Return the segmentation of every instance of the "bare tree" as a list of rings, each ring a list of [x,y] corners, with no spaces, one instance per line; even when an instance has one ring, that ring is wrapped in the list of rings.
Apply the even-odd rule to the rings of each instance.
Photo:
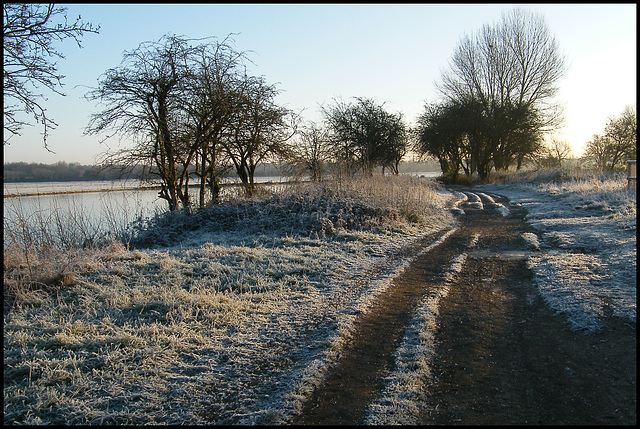
[[[419,116],[416,129],[417,137],[414,148],[416,152],[423,156],[428,155],[438,160],[445,179],[450,182],[455,181],[461,167],[464,168],[465,157],[469,166],[474,166],[477,171],[484,171],[480,165],[488,164],[488,159],[478,159],[484,153],[476,153],[477,140],[471,132],[482,125],[478,103],[470,104],[460,103],[456,101],[449,100],[443,103],[426,104],[424,113]]]
[[[608,139],[600,135],[594,134],[588,143],[583,158],[587,161],[593,163],[595,167],[603,171],[611,169],[611,164],[609,161],[610,157]]]
[[[196,151],[196,174],[200,177],[199,204],[202,208],[205,203],[205,192],[208,184],[213,200],[217,202],[220,192],[220,175],[229,169],[230,160],[223,146],[223,138],[230,133],[238,106],[238,95],[244,72],[243,66],[246,56],[244,52],[236,52],[231,45],[233,41],[229,35],[220,43],[207,43],[198,47],[198,55],[190,84],[192,96],[187,100],[187,107],[192,134],[192,149]]]
[[[565,58],[561,53],[542,16],[525,12],[519,7],[502,16],[502,21],[493,26],[486,25],[473,36],[465,35],[454,52],[450,71],[443,73],[438,89],[445,99],[460,103],[479,102],[483,108],[485,140],[485,150],[493,154],[494,168],[503,169],[514,163],[520,165],[527,153],[535,153],[541,143],[542,133],[551,130],[561,122],[561,108],[552,100],[558,89],[558,81],[566,72]]]
[[[274,100],[279,91],[272,85],[268,85],[263,77],[246,76],[235,95],[236,99],[233,124],[223,142],[226,152],[233,163],[236,171],[245,189],[246,195],[251,196],[255,188],[254,177],[257,165],[277,157],[288,158],[293,154],[288,143],[296,133],[298,118],[290,111],[276,104]]]
[[[597,167],[607,171],[612,171],[624,168],[626,160],[632,159],[636,159],[637,141],[637,119],[635,106],[626,106],[623,112],[617,117],[609,118],[608,122],[605,128],[603,135],[594,135],[591,141],[588,142],[585,153],[585,158],[590,160],[595,163]]]
[[[327,107],[323,106],[322,111],[325,118],[326,127],[329,132],[329,137],[332,148],[332,156],[337,162],[340,170],[348,174],[354,174],[358,167],[359,149],[359,137],[356,132],[358,128],[356,124],[356,116],[352,105],[338,100],[334,100],[335,104]]]
[[[612,158],[611,163],[613,168],[620,166],[624,166],[627,159],[635,159],[637,147],[637,119],[635,106],[626,106],[624,110],[618,117],[610,118],[605,128],[605,135],[609,140],[611,146]]]
[[[545,168],[558,168],[562,166],[563,161],[567,160],[571,156],[572,150],[570,143],[565,140],[559,140],[554,138],[548,143],[542,146],[541,150],[539,152],[534,158],[537,164]]]
[[[64,96],[61,89],[64,76],[58,73],[55,58],[65,58],[54,46],[54,42],[71,38],[81,47],[81,38],[84,33],[99,33],[99,26],[95,27],[89,23],[82,23],[80,15],[72,24],[67,21],[66,8],[57,7],[53,4],[46,5],[25,3],[21,4],[8,3],[3,5],[4,15],[3,56],[3,80],[4,122],[5,136],[2,144],[7,144],[12,136],[19,135],[24,126],[31,125],[29,120],[20,119],[19,112],[23,112],[32,117],[35,122],[42,125],[44,146],[48,151],[47,139],[49,131],[58,125],[48,116],[45,108],[40,100],[46,100],[43,94],[33,92],[40,87],[45,87],[57,94]],[[55,23],[57,16],[63,17],[63,22]]]
[[[383,123],[380,138],[385,144],[378,146],[379,153],[374,156],[382,167],[382,174],[388,168],[394,175],[399,175],[399,164],[406,154],[409,147],[409,131],[404,121],[402,114],[398,112],[397,116],[389,114]]]
[[[170,210],[178,210],[181,200],[184,204],[189,198],[183,194],[183,186],[188,177],[189,159],[180,158],[183,154],[187,158],[193,155],[185,152],[187,132],[180,121],[184,119],[185,93],[185,83],[189,75],[188,58],[192,49],[184,38],[168,35],[155,42],[143,42],[134,51],[125,52],[123,62],[119,67],[107,70],[97,88],[87,94],[87,99],[100,101],[107,106],[103,111],[92,115],[85,134],[97,134],[112,130],[124,137],[131,137],[136,144],[134,148],[126,148],[106,155],[105,159],[118,163],[150,163],[158,169],[162,182],[160,197],[167,200]]]
[[[332,159],[330,141],[326,129],[313,122],[308,122],[302,129],[298,131],[299,139],[295,147],[295,154],[292,163],[301,170],[309,174],[312,181],[321,181],[323,176],[324,165]]]
[[[557,42],[550,32],[542,15],[529,13],[520,8],[515,8],[509,13],[503,14],[501,22],[494,26],[484,25],[481,30],[473,37],[465,35],[457,47],[453,57],[451,71],[443,74],[441,84],[437,87],[445,97],[460,100],[472,98],[481,101],[485,107],[512,105],[534,106],[545,119],[545,126],[555,126],[560,117],[557,106],[551,102],[558,90],[558,82],[566,72],[566,61],[560,50]]]

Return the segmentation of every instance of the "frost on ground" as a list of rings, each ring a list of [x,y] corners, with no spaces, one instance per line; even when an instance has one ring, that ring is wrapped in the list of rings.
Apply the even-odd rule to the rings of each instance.
[[[448,295],[450,285],[462,269],[468,255],[464,252],[455,258],[445,272],[443,282],[440,287],[432,289],[419,306],[408,326],[402,342],[395,354],[395,370],[384,378],[386,386],[379,399],[370,405],[365,424],[370,425],[413,425],[420,424],[419,416],[427,393],[427,388],[431,375],[431,368],[435,346],[435,334],[438,324],[440,301]],[[478,241],[480,234],[476,234],[467,245],[468,249],[474,248]]]
[[[468,198],[466,194],[458,191],[454,191],[453,193],[457,198],[451,209],[452,212],[459,215],[463,215],[465,214],[464,210],[459,208],[459,205],[464,202],[468,200]]]
[[[534,250],[540,250],[540,244],[538,238],[538,236],[534,233],[530,233],[526,232],[528,233],[522,233],[522,237],[524,240],[528,248]]]
[[[452,230],[453,218],[447,207],[466,195],[441,193],[416,181],[400,184],[377,179],[375,193],[364,183],[328,187],[272,196],[268,199],[220,205],[208,211],[157,218],[144,228],[133,229],[129,246],[116,242],[99,250],[80,249],[68,254],[40,257],[29,252],[9,254],[5,249],[4,368],[4,424],[257,424],[284,423],[299,407],[339,355],[355,319],[411,260],[400,256],[399,250],[430,232]],[[610,314],[635,323],[636,291],[636,204],[620,180],[587,183],[490,186],[486,191],[504,195],[529,210],[529,220],[537,229],[527,241],[542,250],[530,258],[536,281],[549,306],[566,315],[576,329],[597,330],[600,316]],[[395,359],[409,371],[423,369],[430,352],[430,327],[437,313],[436,302],[425,302]],[[44,270],[53,274],[30,284],[23,281]],[[411,407],[411,397],[395,397],[390,393],[390,400]],[[398,382],[389,382],[390,389],[410,381],[398,374]],[[411,393],[410,385],[399,390]],[[14,294],[8,304],[7,292]]]
[[[481,189],[507,196],[513,204],[523,206],[528,212],[526,219],[536,229],[536,233],[527,233],[523,236],[532,249],[538,248],[542,251],[530,257],[529,264],[534,273],[534,279],[546,303],[554,310],[565,315],[574,329],[594,332],[602,327],[602,317],[612,315],[624,321],[636,324],[636,258],[636,195],[626,189],[626,180],[618,176],[607,178],[587,178],[541,183],[518,183],[507,185],[487,185]]]
[[[373,296],[381,292],[408,262],[398,251],[425,234],[452,228],[453,218],[445,208],[451,195],[438,192],[432,183],[415,178],[399,186],[393,181],[374,192],[361,183],[347,189],[329,188],[309,189],[259,200],[218,206],[207,212],[160,217],[134,234],[129,247],[116,242],[106,248],[79,250],[59,263],[66,275],[60,282],[19,286],[26,275],[25,260],[5,258],[5,296],[8,283],[16,293],[4,314],[4,424],[257,424],[282,423],[296,410],[337,357],[357,314],[365,311]],[[32,260],[34,272],[42,268],[45,262]]]
[[[495,201],[494,200],[491,196],[484,193],[478,193],[480,196],[488,200],[493,206],[501,215],[501,216],[506,217],[510,215],[510,210],[502,204]]]

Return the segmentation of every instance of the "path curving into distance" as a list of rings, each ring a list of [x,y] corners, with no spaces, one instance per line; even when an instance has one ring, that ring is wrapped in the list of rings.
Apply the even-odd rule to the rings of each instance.
[[[336,362],[289,424],[552,424],[615,423],[635,421],[635,411],[623,411],[629,392],[617,393],[627,380],[611,385],[607,380],[630,365],[635,368],[635,345],[632,353],[616,355],[615,364],[609,361],[609,354],[635,343],[635,334],[604,338],[572,332],[565,321],[547,309],[532,282],[532,275],[526,263],[530,251],[521,234],[532,230],[524,220],[525,210],[510,206],[506,197],[456,187],[450,191],[459,197],[452,210],[458,217],[459,225],[430,240],[409,265],[355,322],[355,331]]]

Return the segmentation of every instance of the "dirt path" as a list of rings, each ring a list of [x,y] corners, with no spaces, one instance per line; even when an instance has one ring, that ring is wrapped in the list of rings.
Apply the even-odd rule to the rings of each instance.
[[[523,220],[525,213],[511,206],[508,217],[499,211],[509,204],[504,197],[463,190],[467,198],[461,205],[460,227],[441,244],[418,257],[377,300],[373,309],[360,318],[356,334],[324,382],[304,405],[302,412],[292,424],[363,424],[369,404],[383,391],[383,375],[393,370],[394,362],[392,355],[402,340],[407,324],[420,301],[429,290],[443,283],[445,269],[455,257],[466,251],[472,236],[478,235],[479,239],[441,304],[431,379],[425,381],[427,401],[420,405],[420,422],[427,424],[634,424],[636,420],[636,345],[634,328],[612,322],[599,334],[587,335],[571,331],[561,316],[555,316],[546,308],[531,281],[532,276],[526,265],[527,252],[521,234],[530,229]]]

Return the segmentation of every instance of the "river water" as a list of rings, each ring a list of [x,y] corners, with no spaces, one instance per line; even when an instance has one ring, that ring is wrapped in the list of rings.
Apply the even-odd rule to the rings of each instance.
[[[125,181],[88,181],[66,182],[4,183],[3,225],[6,245],[8,239],[23,240],[25,236],[36,236],[35,240],[43,241],[41,235],[58,236],[66,234],[73,235],[70,230],[83,231],[83,236],[94,237],[107,232],[122,232],[136,220],[149,218],[168,209],[167,201],[158,197],[159,191],[159,184],[130,180]],[[272,182],[276,184],[287,179],[278,177],[260,177],[256,182]],[[198,189],[194,187],[189,189],[193,200],[197,200]],[[237,187],[223,187],[223,194]],[[238,182],[227,179],[226,184],[232,185]],[[34,230],[35,235],[26,233]]]

